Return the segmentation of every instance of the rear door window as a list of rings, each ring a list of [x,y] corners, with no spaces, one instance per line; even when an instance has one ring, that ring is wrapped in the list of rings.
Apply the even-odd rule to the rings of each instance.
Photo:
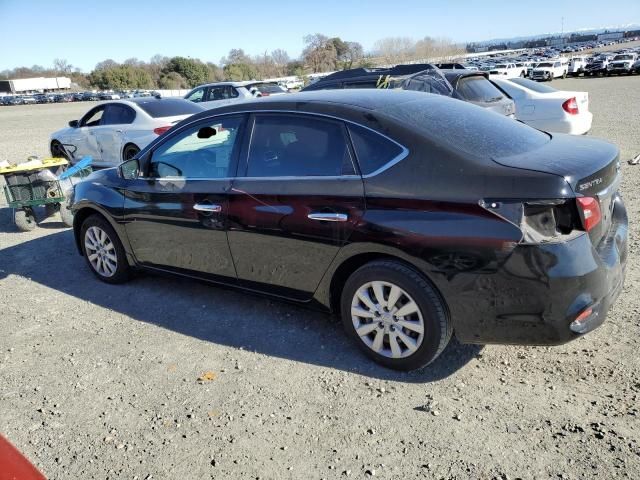
[[[135,111],[131,108],[125,105],[119,104],[110,104],[106,106],[101,122],[101,125],[110,125],[131,124],[135,119]]]
[[[246,177],[280,177],[335,176],[355,174],[351,157],[347,142],[345,128],[341,122],[311,116],[266,114],[256,115],[250,145],[246,173]]]
[[[403,147],[377,133],[365,128],[355,125],[348,125],[349,131],[360,170],[363,175],[368,175],[376,172],[400,157],[404,151]]]
[[[484,77],[480,76],[462,78],[458,81],[457,90],[460,96],[466,100],[474,102],[487,103],[491,103],[499,101],[505,98],[502,92]]]

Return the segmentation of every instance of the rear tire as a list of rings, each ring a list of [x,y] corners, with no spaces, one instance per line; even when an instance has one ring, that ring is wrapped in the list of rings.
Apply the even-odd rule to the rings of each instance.
[[[84,257],[92,272],[102,281],[112,284],[122,283],[128,280],[130,275],[130,270],[124,248],[115,231],[105,219],[98,215],[91,215],[85,219],[82,225],[80,240]]]
[[[15,209],[14,212],[14,221],[17,228],[21,231],[25,232],[34,230],[36,228],[37,224],[35,216],[31,209]]]
[[[343,289],[341,297],[341,311],[343,325],[347,333],[367,356],[383,366],[397,370],[408,371],[426,366],[438,357],[447,345],[452,335],[452,325],[449,319],[446,306],[440,295],[425,277],[413,269],[399,262],[388,260],[370,262],[360,268],[349,277]]]
[[[123,155],[122,156],[124,161],[130,160],[131,159],[140,152],[140,148],[133,144],[129,144],[127,145],[126,145],[123,151]]]

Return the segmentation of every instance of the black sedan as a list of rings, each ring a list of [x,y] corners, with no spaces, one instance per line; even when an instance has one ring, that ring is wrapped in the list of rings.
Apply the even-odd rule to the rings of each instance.
[[[388,367],[407,370],[428,364],[442,352],[454,331],[460,342],[554,345],[570,341],[599,326],[622,288],[627,252],[627,215],[619,194],[618,148],[601,140],[546,134],[471,104],[436,95],[395,90],[332,90],[266,98],[207,111],[185,119],[118,168],[96,172],[75,187],[72,203],[76,244],[96,277],[108,283],[124,282],[133,268],[174,273],[317,306],[340,314],[347,331],[368,356]]]

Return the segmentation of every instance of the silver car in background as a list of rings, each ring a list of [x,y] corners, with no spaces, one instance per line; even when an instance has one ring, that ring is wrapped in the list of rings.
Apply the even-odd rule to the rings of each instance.
[[[192,102],[200,104],[206,109],[214,108],[239,101],[253,99],[257,97],[263,97],[288,93],[286,89],[274,82],[252,81],[244,81],[240,82],[220,82],[202,85],[199,86],[190,91],[184,98]]]

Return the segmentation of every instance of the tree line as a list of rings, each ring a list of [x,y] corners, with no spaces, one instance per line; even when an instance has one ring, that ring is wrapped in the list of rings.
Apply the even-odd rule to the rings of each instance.
[[[73,82],[81,88],[89,88],[122,90],[129,89],[188,89],[204,83],[224,80],[235,81],[261,79],[296,75],[302,77],[310,73],[399,63],[418,60],[453,58],[464,53],[464,47],[454,44],[450,39],[436,39],[429,37],[416,41],[406,37],[390,37],[379,40],[371,52],[365,53],[360,43],[318,33],[304,36],[304,49],[299,59],[291,59],[285,50],[279,49],[252,56],[245,53],[243,49],[232,49],[217,64],[183,56],[170,57],[156,55],[146,62],[133,57],[120,63],[110,59],[99,62],[91,72],[87,74],[76,68],[64,59],[56,58],[51,69],[40,66],[22,67],[0,72],[0,79],[17,79],[38,76],[70,76]]]

